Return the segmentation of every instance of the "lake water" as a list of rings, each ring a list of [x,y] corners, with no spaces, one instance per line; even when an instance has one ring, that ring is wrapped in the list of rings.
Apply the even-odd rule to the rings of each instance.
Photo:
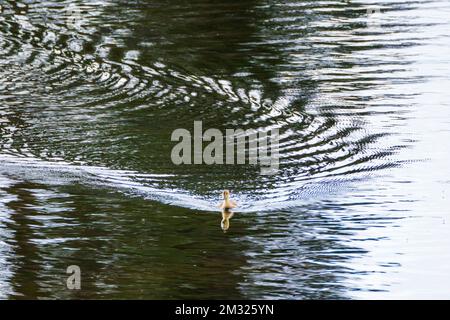
[[[247,299],[450,298],[450,1],[412,1],[289,1],[204,0],[182,1],[35,1],[0,1],[0,299],[48,298]],[[280,129],[280,168],[276,175],[261,175],[257,165],[176,165],[171,162],[172,132],[178,128],[193,129],[194,121],[203,121],[203,128]],[[223,189],[230,189],[239,206],[226,233],[221,228],[221,214],[217,206]],[[81,268],[81,290],[68,290],[66,269],[73,264]]]

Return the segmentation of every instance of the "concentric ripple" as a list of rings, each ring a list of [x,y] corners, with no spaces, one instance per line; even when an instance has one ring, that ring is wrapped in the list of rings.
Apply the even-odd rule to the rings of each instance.
[[[421,81],[421,77],[411,77],[409,66],[415,59],[386,59],[386,50],[381,56],[375,53],[381,47],[402,52],[416,46],[421,37],[409,32],[410,24],[386,15],[384,23],[388,27],[375,30],[368,28],[363,5],[353,4],[290,2],[270,6],[232,3],[228,5],[195,6],[179,9],[186,14],[182,21],[191,27],[209,23],[218,13],[237,12],[225,23],[212,26],[219,38],[233,39],[234,46],[226,48],[219,42],[209,42],[208,34],[188,34],[188,39],[177,36],[177,16],[173,16],[175,23],[166,29],[162,28],[164,9],[160,6],[135,6],[115,20],[110,16],[124,7],[106,1],[94,4],[39,2],[30,2],[25,15],[17,14],[10,3],[1,20],[1,73],[2,102],[1,149],[3,154],[64,163],[75,166],[99,166],[136,172],[135,180],[144,186],[151,185],[162,190],[181,190],[206,200],[226,185],[251,203],[282,203],[287,200],[319,191],[309,190],[331,181],[345,181],[373,175],[376,171],[400,164],[389,157],[406,145],[392,136],[400,122],[398,98],[405,96],[403,89],[413,82]],[[178,127],[192,130],[194,120],[202,120],[205,128],[279,129],[281,134],[279,175],[261,176],[257,167],[248,165],[176,166],[171,163],[170,153],[174,143],[170,141],[171,132]],[[157,187],[139,174],[163,174],[167,176]],[[405,8],[403,3],[396,3],[389,6],[392,16]],[[208,65],[224,59],[228,62],[220,70]],[[246,21],[238,31],[231,25],[235,19]],[[77,13],[77,22],[73,24],[67,8]],[[364,92],[376,93],[375,88],[381,96],[367,96]],[[390,126],[376,127],[378,123],[390,123]],[[168,32],[156,37],[155,30]],[[279,60],[273,60],[274,52],[278,52]],[[172,54],[175,47],[180,54]],[[207,55],[208,63],[202,62]]]

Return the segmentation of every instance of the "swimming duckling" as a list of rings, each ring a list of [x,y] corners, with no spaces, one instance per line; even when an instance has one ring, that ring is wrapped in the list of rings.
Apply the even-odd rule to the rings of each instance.
[[[224,200],[220,205],[219,207],[223,210],[230,209],[237,207],[237,203],[234,201],[229,199],[230,195],[230,194],[229,190],[224,190],[223,192],[223,196]]]
[[[223,196],[224,200],[223,201],[219,206],[222,210],[222,216],[221,227],[223,231],[227,231],[229,229],[230,223],[230,219],[233,217],[234,213],[230,210],[233,208],[237,207],[237,203],[233,200],[230,199],[230,194],[229,190],[224,190],[223,192]]]

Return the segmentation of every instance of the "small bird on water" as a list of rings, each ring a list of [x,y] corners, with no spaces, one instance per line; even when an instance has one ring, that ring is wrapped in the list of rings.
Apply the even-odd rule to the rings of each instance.
[[[233,200],[230,200],[230,194],[229,190],[224,190],[223,192],[223,196],[224,200],[223,201],[220,205],[220,207],[222,210],[231,209],[237,207],[237,203]]]
[[[233,208],[237,207],[237,203],[233,200],[230,199],[230,194],[229,190],[224,190],[223,192],[223,196],[224,200],[223,201],[219,206],[222,210],[222,217],[221,226],[224,231],[228,231],[230,223],[229,220],[233,217],[234,213],[230,210]]]

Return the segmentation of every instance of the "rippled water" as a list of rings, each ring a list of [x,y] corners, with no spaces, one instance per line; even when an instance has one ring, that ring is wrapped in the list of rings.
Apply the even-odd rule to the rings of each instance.
[[[446,1],[224,1],[63,1],[0,1],[0,298],[327,298],[450,298],[450,223],[449,216],[450,156],[450,2]],[[249,165],[174,165],[170,158],[172,148],[171,133],[176,128],[192,129],[195,120],[202,120],[204,128],[280,129],[280,172],[271,176],[260,175],[259,168]],[[221,216],[216,207],[222,189],[229,188],[240,205],[227,232],[220,230]],[[82,290],[66,289],[66,267],[77,264],[82,269]],[[381,7],[380,14],[368,15],[367,8]]]

